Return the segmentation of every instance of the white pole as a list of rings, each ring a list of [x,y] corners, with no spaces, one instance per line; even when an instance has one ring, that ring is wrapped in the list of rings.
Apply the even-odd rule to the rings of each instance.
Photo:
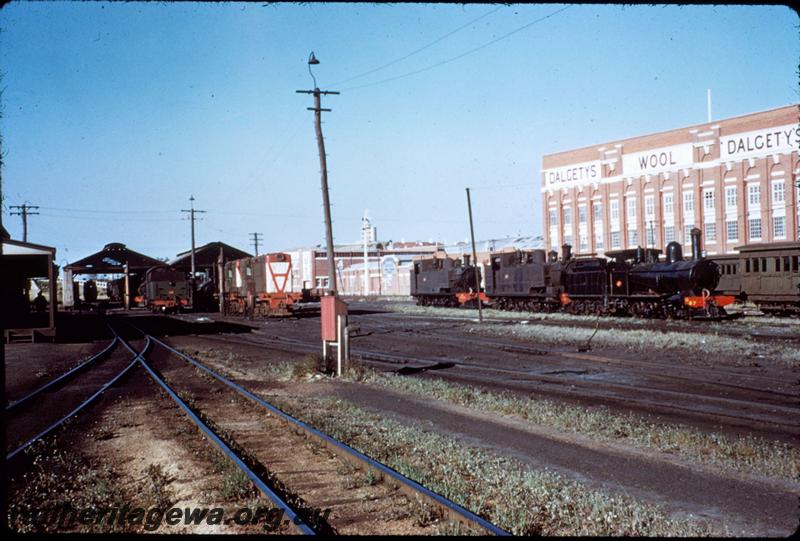
[[[712,122],[712,105],[711,90],[709,87],[707,90],[707,111],[708,123]]]
[[[362,234],[363,246],[364,268],[364,295],[369,296],[369,278],[368,255],[368,234],[369,222],[366,209],[362,221]]]

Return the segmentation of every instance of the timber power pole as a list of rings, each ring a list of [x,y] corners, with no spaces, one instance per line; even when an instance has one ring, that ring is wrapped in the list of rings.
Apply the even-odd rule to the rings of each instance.
[[[250,234],[251,236],[250,240],[252,245],[254,245],[255,256],[259,256],[259,241],[263,239],[263,235],[264,234],[255,232]],[[261,236],[262,237],[260,240],[259,236]]]
[[[473,264],[475,268],[475,277],[477,297],[477,301],[479,316],[479,322],[483,322],[480,289],[480,280],[478,263],[473,224],[470,193],[470,189],[466,188],[467,197],[471,239]]]
[[[20,205],[10,206],[9,209],[20,209],[16,212],[10,212],[10,215],[19,215],[22,217],[23,229],[23,242],[27,242],[27,217],[30,215],[38,215],[38,212],[31,212],[31,210],[37,210],[40,208],[37,206],[33,206],[26,203]]]
[[[337,95],[341,93],[332,91],[322,91],[317,87],[316,80],[311,71],[311,66],[319,63],[312,52],[309,57],[308,64],[310,73],[314,82],[314,90],[297,90],[296,93],[314,94],[314,107],[306,109],[315,111],[315,124],[321,171],[321,183],[326,231],[326,245],[328,269],[328,287],[332,294],[336,296],[336,272],[331,217],[327,176],[327,169],[324,142],[321,126],[321,112],[331,112],[331,109],[325,109],[321,107],[321,95]]]
[[[195,244],[195,213],[204,213],[207,211],[194,209],[194,199],[193,194],[190,198],[190,210],[182,209],[181,212],[190,213],[191,231],[191,278],[192,300],[192,306],[194,306],[195,282],[196,269],[195,260],[195,253],[196,249]]]

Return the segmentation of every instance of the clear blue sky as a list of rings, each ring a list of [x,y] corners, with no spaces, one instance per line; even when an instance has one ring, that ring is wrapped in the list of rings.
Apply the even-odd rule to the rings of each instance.
[[[57,246],[59,263],[77,260],[115,241],[155,257],[170,257],[189,247],[189,224],[180,213],[194,193],[197,207],[208,211],[197,225],[197,244],[220,240],[247,249],[249,232],[261,232],[267,251],[324,243],[319,175],[311,97],[294,91],[313,87],[306,61],[312,49],[321,62],[314,70],[320,88],[343,92],[323,99],[325,131],[336,243],[358,240],[361,214],[368,208],[382,240],[463,240],[469,235],[464,187],[473,186],[477,238],[542,234],[539,173],[543,154],[706,121],[706,88],[712,88],[715,119],[798,103],[798,15],[786,6],[573,6],[475,52],[421,72],[401,77],[466,53],[559,10],[565,5],[459,5],[106,3],[9,3],[0,12],[0,68],[3,74],[3,222],[15,238],[22,238],[20,218],[8,215],[7,207],[28,201],[42,208],[29,222],[29,241]],[[348,79],[401,58],[443,37],[440,41],[403,60],[362,77]]]

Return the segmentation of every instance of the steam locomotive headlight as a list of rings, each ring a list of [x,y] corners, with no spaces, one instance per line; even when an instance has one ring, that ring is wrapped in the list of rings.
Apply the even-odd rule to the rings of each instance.
[[[615,282],[615,286],[619,288],[621,288],[623,284],[622,280],[618,280]]]

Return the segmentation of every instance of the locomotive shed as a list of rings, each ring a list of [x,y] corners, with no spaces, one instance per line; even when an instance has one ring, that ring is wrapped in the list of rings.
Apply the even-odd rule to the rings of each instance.
[[[149,315],[76,316],[62,325],[72,329],[73,343],[12,345],[7,348],[9,372],[8,399],[13,402],[75,365],[75,361],[101,352],[113,338],[105,323],[110,322],[139,351],[143,338],[127,322],[195,358],[258,395],[305,419],[322,423],[313,410],[343,401],[391,423],[449,438],[466,448],[479,448],[537,471],[545,469],[600,494],[623,494],[642,504],[657,504],[671,519],[698,521],[726,534],[783,535],[795,529],[800,485],[784,473],[716,463],[681,451],[640,445],[624,435],[612,437],[584,428],[573,430],[444,398],[422,385],[440,382],[478,387],[489,396],[504,393],[521,400],[547,400],[550,404],[648,419],[655,435],[673,424],[732,441],[754,437],[783,444],[797,453],[797,382],[800,372],[795,358],[774,353],[797,349],[797,321],[748,318],[706,326],[638,320],[603,320],[599,331],[651,332],[653,336],[677,335],[698,341],[643,355],[642,344],[612,345],[598,333],[589,351],[578,352],[583,340],[555,342],[515,333],[519,329],[564,334],[568,328],[592,333],[597,323],[591,318],[567,316],[539,321],[489,313],[482,327],[469,310],[421,309],[408,303],[350,301],[353,357],[396,383],[388,386],[378,379],[291,376],[319,346],[319,319],[313,315],[250,321],[216,314]],[[44,466],[70,451],[82,467],[144,498],[160,496],[178,505],[228,504],[239,496],[226,479],[234,478],[173,402],[138,368],[48,443]],[[418,525],[420,512],[408,498],[341,461],[330,452],[264,418],[258,409],[162,350],[151,351],[153,367],[187,400],[309,507],[330,506],[334,512],[326,527],[342,532],[437,533],[442,521]],[[749,330],[754,351],[772,352],[746,356],[718,348],[713,358],[702,347],[719,348],[716,340],[736,340]],[[66,386],[47,401],[49,414],[68,413],[70,387]],[[230,524],[221,529],[190,527],[185,532],[256,532],[260,530]],[[13,477],[11,494],[23,501],[35,497]],[[120,349],[97,366],[126,363]],[[380,445],[380,437],[359,423],[352,429],[374,434],[368,445]],[[244,500],[257,496],[244,482]],[[316,472],[313,480],[300,472]]]

